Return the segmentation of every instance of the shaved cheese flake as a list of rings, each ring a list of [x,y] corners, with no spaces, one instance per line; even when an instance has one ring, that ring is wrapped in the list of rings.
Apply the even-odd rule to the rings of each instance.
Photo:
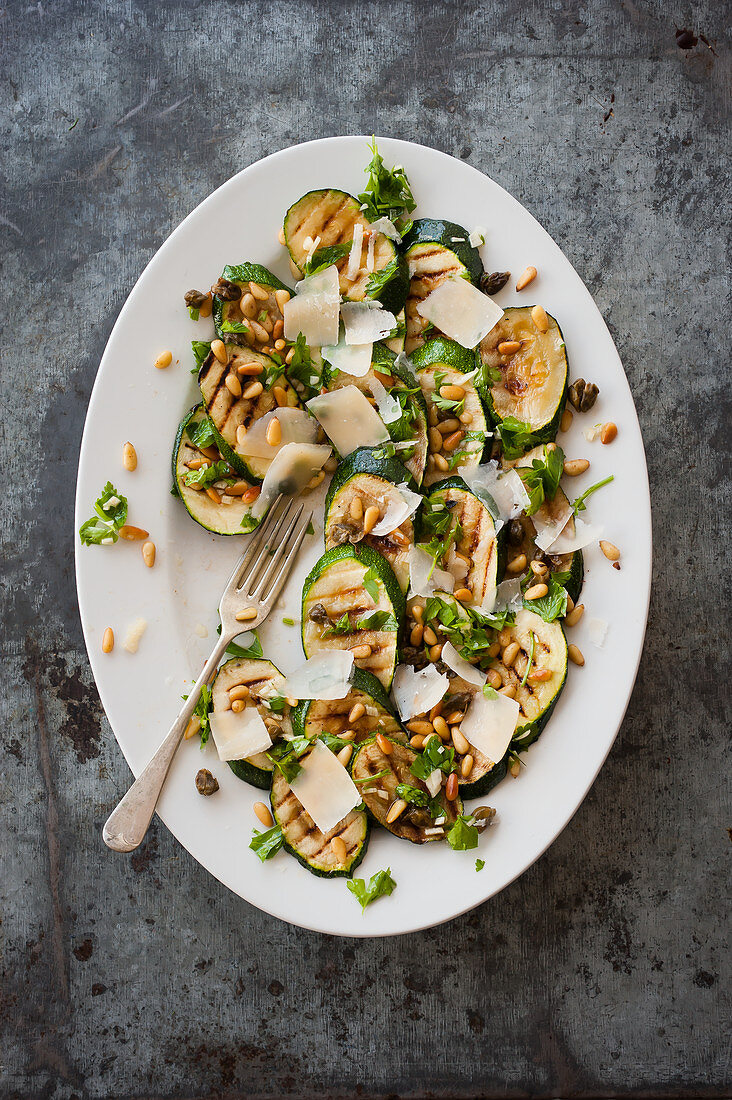
[[[485,244],[486,234],[486,229],[482,226],[476,226],[469,235],[468,239],[468,243],[472,246],[477,248]]]
[[[442,770],[438,768],[432,771],[425,779],[424,782],[432,798],[436,797],[441,788],[442,782]]]
[[[251,515],[255,518],[261,518],[278,495],[295,496],[301,492],[314,475],[318,473],[331,454],[330,446],[301,443],[287,443],[278,452],[266,471],[260,493],[251,510]]]
[[[471,684],[480,687],[486,682],[486,675],[462,657],[450,641],[446,641],[443,646],[441,660],[462,679]]]
[[[345,343],[350,345],[355,344],[374,343],[390,335],[397,326],[396,318],[393,314],[381,308],[380,304],[375,302],[344,302],[340,310],[345,329]]]
[[[369,229],[373,232],[380,233],[386,237],[398,243],[403,239],[399,231],[391,220],[385,217],[381,217],[370,224]]]
[[[608,621],[599,618],[589,619],[588,626],[588,632],[591,643],[597,648],[603,648],[609,627]]]
[[[392,694],[401,718],[406,720],[428,711],[442,699],[449,687],[449,680],[446,674],[440,674],[435,666],[431,664],[418,671],[407,665],[401,665],[397,667],[392,685]]]
[[[323,346],[321,350],[324,359],[328,361],[334,368],[354,377],[364,377],[370,369],[373,351],[373,343],[353,344],[347,344],[344,340],[340,340],[336,346]]]
[[[346,386],[325,394],[317,396],[307,402],[307,408],[316,417],[342,457],[361,447],[372,447],[389,440],[389,433],[379,415],[369,402],[366,396],[355,386]]]
[[[282,448],[289,443],[315,443],[317,438],[317,424],[303,409],[282,407],[272,410],[254,422],[247,432],[241,444],[237,438],[236,452],[241,455],[266,459],[273,459]],[[270,424],[274,419],[278,419],[281,430],[281,442],[273,446],[267,442],[267,433]]]
[[[361,801],[361,795],[346,769],[329,749],[320,740],[316,740],[308,754],[300,760],[300,771],[290,783],[290,788],[321,832],[328,835]]]
[[[356,279],[360,269],[364,230],[361,223],[354,224],[354,234],[346,271],[346,277],[352,281]]]
[[[520,476],[515,469],[499,472],[497,460],[493,460],[487,464],[466,468],[461,471],[463,478],[471,491],[485,503],[495,520],[497,531],[506,522],[516,517],[530,505],[530,500]]]
[[[368,244],[367,255],[366,270],[370,273],[374,271],[375,261],[375,246],[377,234],[375,233],[370,233],[368,237]]]
[[[128,627],[123,645],[125,650],[133,654],[137,652],[140,641],[147,627],[147,620],[143,618],[138,618]]]
[[[601,435],[602,425],[598,423],[584,430],[583,435],[588,442],[593,442]]]
[[[468,741],[493,763],[499,762],[505,754],[516,728],[520,707],[517,701],[500,694],[487,698],[481,690],[474,695],[459,728]]]
[[[334,264],[320,272],[308,277],[296,284],[296,295],[285,303],[283,311],[285,339],[295,341],[300,331],[304,335],[306,343],[311,346],[334,345],[338,342],[340,290],[338,270]]]
[[[530,517],[536,532],[535,542],[539,549],[546,551],[566,528],[573,515],[572,509],[566,499],[562,502],[554,501],[551,511],[546,504],[542,504],[535,514]]]
[[[231,710],[211,713],[209,718],[211,731],[220,761],[242,760],[264,751],[273,745],[270,736],[256,706],[247,706],[238,713]]]
[[[478,609],[478,613],[487,614],[492,613],[496,614],[505,610],[514,611],[521,610],[523,606],[523,594],[521,590],[521,581],[518,577],[505,580],[496,587],[488,590],[481,605]]]
[[[402,415],[402,409],[398,399],[385,388],[385,387],[375,376],[369,383],[372,394],[376,401],[378,412],[385,424],[393,423],[400,419]]]
[[[577,517],[574,522],[575,530],[573,534],[565,530],[550,544],[550,551],[552,555],[561,555],[574,552],[585,547],[601,538],[603,533],[603,528],[585,523]]]
[[[503,310],[467,280],[457,277],[447,279],[435,288],[417,307],[417,312],[433,324],[443,333],[468,349],[474,349],[503,316]]]
[[[393,488],[389,494],[384,515],[372,529],[370,534],[378,536],[384,536],[389,534],[397,528],[414,514],[421,503],[422,499],[421,495],[410,490],[405,482]]]
[[[455,579],[451,573],[436,567],[432,556],[418,546],[411,546],[408,553],[408,558],[410,581],[410,595],[417,596],[428,596],[437,591],[453,592],[455,585]]]
[[[291,698],[302,699],[332,700],[344,698],[350,690],[349,681],[353,668],[354,660],[352,652],[345,650],[326,650],[318,653],[307,660],[286,678],[282,692]]]

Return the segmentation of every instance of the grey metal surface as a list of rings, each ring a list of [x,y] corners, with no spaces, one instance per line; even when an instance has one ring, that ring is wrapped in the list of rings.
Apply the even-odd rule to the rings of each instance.
[[[728,614],[726,607],[729,306],[725,228],[729,218],[729,5],[707,0],[694,5],[693,26],[714,44],[682,52],[674,37],[689,9],[629,0],[576,5],[500,3],[226,3],[40,0],[0,10],[3,187],[0,208],[3,315],[4,594],[0,804],[1,992],[0,1093],[3,1097],[420,1096],[729,1095],[729,987]],[[144,264],[179,220],[231,173],[271,151],[317,135],[374,131],[431,143],[478,166],[519,197],[555,237],[588,284],[611,327],[633,388],[646,441],[653,493],[656,569],[645,659],[619,740],[587,801],[546,856],[503,894],[468,916],[432,931],[387,941],[344,941],[292,929],[254,910],[211,879],[158,825],[131,859],[113,856],[101,844],[100,826],[130,778],[99,705],[83,648],[73,585],[71,516],[78,447],[87,399],[112,322]]]

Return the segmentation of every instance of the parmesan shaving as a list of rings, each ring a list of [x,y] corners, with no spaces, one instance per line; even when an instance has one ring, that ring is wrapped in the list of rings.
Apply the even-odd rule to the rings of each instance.
[[[124,643],[123,642],[124,649],[133,654],[138,651],[139,643],[147,627],[147,621],[143,618],[138,618],[130,624],[127,630]]]
[[[608,621],[601,619],[595,618],[588,621],[588,632],[591,643],[597,648],[603,648],[609,627]]]
[[[468,467],[461,471],[463,478],[471,491],[487,506],[494,518],[497,532],[508,521],[514,518],[530,506],[530,500],[520,476],[515,469],[499,472],[497,460],[493,460],[487,464],[474,467]]]
[[[459,277],[451,277],[440,284],[416,307],[418,313],[447,336],[455,340],[462,346],[469,349],[475,348],[503,316],[503,310],[467,280]]]
[[[256,705],[249,705],[238,713],[231,710],[220,712],[213,711],[209,718],[211,731],[220,761],[242,760],[264,751],[272,746],[272,741]]]
[[[449,680],[446,674],[440,674],[435,666],[431,664],[416,672],[411,666],[401,665],[397,668],[392,685],[392,694],[401,718],[405,721],[417,715],[428,711],[441,700],[449,688]]]
[[[485,244],[486,234],[486,229],[482,226],[476,226],[469,235],[468,239],[468,243],[472,246],[477,248]]]
[[[378,412],[385,424],[389,424],[394,423],[400,419],[402,415],[402,408],[397,398],[385,388],[378,378],[374,377],[369,384],[373,396],[376,402]]]
[[[574,552],[585,547],[601,538],[603,533],[603,528],[585,523],[577,517],[574,522],[575,530],[573,534],[564,531],[550,544],[550,554],[555,555],[561,555]]]
[[[300,771],[290,783],[290,788],[321,832],[327,835],[361,802],[361,796],[346,769],[320,740],[315,740],[312,748],[305,757],[300,759]]]
[[[332,700],[345,698],[350,689],[349,680],[352,672],[354,661],[352,652],[347,650],[326,650],[318,653],[307,660],[286,678],[282,692],[291,698],[302,699]]]
[[[381,217],[370,224],[369,229],[373,232],[380,233],[386,237],[398,243],[403,239],[399,231],[391,220],[385,217]]]
[[[302,331],[306,342],[309,346],[335,345],[338,341],[340,292],[338,269],[334,264],[322,271],[308,277],[296,284],[296,294],[285,303],[283,311],[284,323],[284,335],[286,340],[294,341]]]
[[[372,447],[389,440],[389,433],[380,417],[367,398],[357,387],[350,385],[313,398],[307,402],[308,409],[318,420],[340,454],[344,457],[360,447]]]
[[[379,303],[357,302],[344,302],[341,307],[341,315],[345,329],[345,344],[356,344],[373,343],[390,336],[398,324],[394,315],[380,307]]]
[[[279,495],[294,496],[301,492],[314,475],[318,473],[331,454],[330,446],[301,443],[287,443],[278,452],[267,469],[261,488],[260,494],[250,512],[255,519],[263,516],[273,502]]]
[[[324,359],[330,363],[332,367],[354,377],[364,377],[370,369],[373,351],[373,343],[353,344],[348,344],[342,339],[336,346],[323,346],[321,350]]]
[[[450,572],[437,568],[431,555],[418,546],[411,546],[408,555],[410,582],[410,596],[428,596],[437,591],[454,592],[455,579]]]
[[[416,512],[422,501],[421,495],[410,490],[404,482],[396,487],[389,494],[384,515],[371,530],[371,534],[377,536],[386,536],[398,528]]]
[[[368,237],[367,259],[366,266],[366,270],[370,273],[374,272],[375,260],[375,251],[376,233],[370,233]]]
[[[346,277],[353,282],[357,277],[360,270],[364,231],[362,223],[356,223],[354,226],[354,234],[347,267],[346,272]]]
[[[440,790],[442,785],[442,769],[436,768],[425,778],[424,782],[432,798],[436,797]]]
[[[481,688],[486,682],[486,675],[462,657],[449,640],[443,644],[441,659],[455,674],[468,683]]]
[[[505,754],[516,728],[520,707],[518,701],[497,693],[488,699],[480,690],[473,697],[463,720],[460,725],[460,730],[469,742],[493,763],[499,762]]]

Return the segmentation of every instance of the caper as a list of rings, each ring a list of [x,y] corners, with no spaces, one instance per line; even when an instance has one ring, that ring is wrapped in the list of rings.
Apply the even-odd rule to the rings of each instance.
[[[192,289],[185,294],[184,299],[186,306],[195,309],[200,309],[208,297],[205,293]]]
[[[568,393],[569,401],[576,410],[580,412],[585,412],[592,408],[596,401],[599,391],[598,387],[593,383],[586,383],[583,378],[578,378],[569,388]]]
[[[485,273],[480,277],[480,288],[486,295],[493,295],[498,293],[507,283],[510,278],[510,272],[494,272],[489,274]]]
[[[524,535],[524,530],[521,521],[517,518],[510,521],[508,532],[508,541],[513,546],[518,546],[522,543]]]
[[[199,770],[195,778],[195,784],[199,793],[204,796],[210,796],[219,790],[219,783],[209,770],[204,768]]]
[[[241,298],[241,289],[239,285],[222,277],[218,281],[212,288],[212,293],[221,299],[227,301],[233,301]]]
[[[308,618],[314,622],[323,625],[330,624],[330,619],[326,609],[322,603],[315,603],[308,613]]]

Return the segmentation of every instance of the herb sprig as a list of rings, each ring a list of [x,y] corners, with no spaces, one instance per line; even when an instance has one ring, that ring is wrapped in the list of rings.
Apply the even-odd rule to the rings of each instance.
[[[112,483],[108,480],[94,505],[95,516],[84,522],[78,531],[83,545],[103,545],[116,543],[119,537],[119,530],[126,522],[128,506],[127,498],[118,492]]]

